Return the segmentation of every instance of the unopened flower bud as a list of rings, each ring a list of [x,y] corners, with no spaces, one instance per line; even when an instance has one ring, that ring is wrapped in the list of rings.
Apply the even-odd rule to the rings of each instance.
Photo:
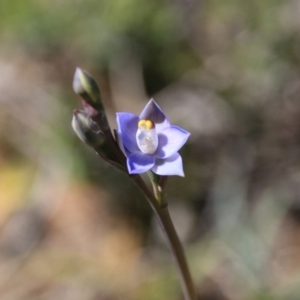
[[[103,110],[103,107],[101,97],[101,93],[98,85],[91,75],[84,71],[79,68],[76,68],[76,69],[73,80],[73,89],[75,93],[81,96],[83,100],[84,100],[91,106],[95,109],[98,110]]]
[[[72,127],[75,132],[80,139],[86,144],[91,147],[105,160],[116,167],[125,172],[124,166],[120,163],[118,159],[112,150],[110,145],[107,141],[104,134],[100,130],[97,124],[90,117],[87,112],[79,110],[74,110],[73,112]]]
[[[72,127],[75,132],[80,139],[85,143],[91,147],[96,148],[103,144],[104,140],[104,136],[100,131],[96,123],[91,120],[91,119],[86,112],[78,110],[74,110],[73,115],[72,123]]]

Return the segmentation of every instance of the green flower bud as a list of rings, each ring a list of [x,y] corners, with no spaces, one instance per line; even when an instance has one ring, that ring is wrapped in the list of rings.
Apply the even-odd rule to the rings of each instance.
[[[80,139],[85,143],[91,147],[96,148],[102,145],[103,144],[105,139],[103,133],[101,133],[96,123],[91,120],[91,119],[86,112],[78,110],[74,110],[73,112],[72,127],[75,132]]]
[[[80,95],[87,103],[95,109],[98,110],[104,110],[101,98],[101,93],[98,85],[91,75],[84,71],[79,68],[76,68],[76,69],[73,80],[73,90],[74,90],[76,94]]]
[[[80,139],[86,144],[91,147],[106,161],[123,171],[125,171],[124,167],[119,161],[111,147],[107,141],[105,135],[100,131],[99,127],[89,116],[85,111],[78,110],[74,110],[73,112],[72,127],[75,132]]]

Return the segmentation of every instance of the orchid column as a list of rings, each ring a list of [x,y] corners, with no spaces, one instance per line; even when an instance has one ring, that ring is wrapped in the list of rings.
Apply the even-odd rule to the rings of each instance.
[[[167,239],[170,250],[175,260],[180,276],[183,292],[186,300],[197,300],[196,294],[183,249],[169,214],[167,202],[165,198],[165,189],[167,177],[173,175],[184,176],[181,156],[178,152],[186,142],[190,134],[180,127],[172,125],[164,113],[154,100],[149,101],[139,116],[126,112],[117,113],[118,130],[114,130],[114,136],[110,128],[101,99],[100,89],[94,80],[87,72],[77,69],[75,73],[73,84],[74,91],[82,97],[84,111],[74,110],[72,124],[74,130],[82,141],[94,149],[102,158],[128,175],[138,186],[143,192],[157,217],[161,227]],[[149,176],[153,190],[152,192],[139,174],[147,172]]]

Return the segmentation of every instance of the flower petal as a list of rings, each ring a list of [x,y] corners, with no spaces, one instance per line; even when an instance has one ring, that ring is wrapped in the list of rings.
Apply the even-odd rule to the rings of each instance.
[[[140,115],[140,119],[144,119],[153,121],[155,123],[155,127],[157,132],[158,133],[165,128],[169,127],[170,123],[166,116],[162,110],[152,98],[147,104],[143,110]]]
[[[126,157],[130,154],[128,150],[124,147],[122,140],[122,136],[121,131],[118,130],[117,133],[117,140],[116,140],[119,147],[123,153]]]
[[[122,142],[125,148],[127,148],[130,152],[134,152],[139,151],[139,149],[136,142],[136,134],[138,127],[139,118],[135,115],[130,113],[122,112],[121,112],[116,114],[117,116],[118,131],[119,131],[121,136]]]
[[[183,167],[182,162],[182,158],[177,152],[170,157],[166,159],[156,159],[155,165],[151,170],[155,173],[159,175],[166,175],[164,176],[171,175],[176,175],[184,177]]]
[[[162,159],[172,156],[175,153],[185,144],[187,140],[190,135],[190,133],[181,128],[177,126],[172,125],[171,127],[165,129],[159,133],[158,138],[158,148],[155,154],[157,158]]]
[[[155,160],[154,156],[148,155],[140,152],[136,152],[129,155],[127,159],[127,167],[130,174],[136,174],[143,173],[149,170],[154,166]]]

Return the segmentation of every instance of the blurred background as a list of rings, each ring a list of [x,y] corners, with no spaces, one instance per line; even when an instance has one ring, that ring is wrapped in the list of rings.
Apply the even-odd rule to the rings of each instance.
[[[115,111],[128,111],[138,114],[152,96],[164,110],[171,121],[193,133],[182,151],[186,178],[173,177],[169,180],[168,193],[170,211],[185,247],[197,288],[203,300],[250,300],[255,299],[300,300],[300,9],[300,0],[227,0],[155,0],[149,1],[127,0],[51,0],[1,0],[0,5],[0,276],[0,299],[5,300],[113,300],[117,299],[148,300],[182,299],[178,277],[161,232],[145,200],[128,178],[99,159],[92,150],[80,142],[71,129],[72,109],[81,107],[79,99],[72,91],[72,77],[77,66],[89,71],[99,83],[112,127],[115,127]]]

